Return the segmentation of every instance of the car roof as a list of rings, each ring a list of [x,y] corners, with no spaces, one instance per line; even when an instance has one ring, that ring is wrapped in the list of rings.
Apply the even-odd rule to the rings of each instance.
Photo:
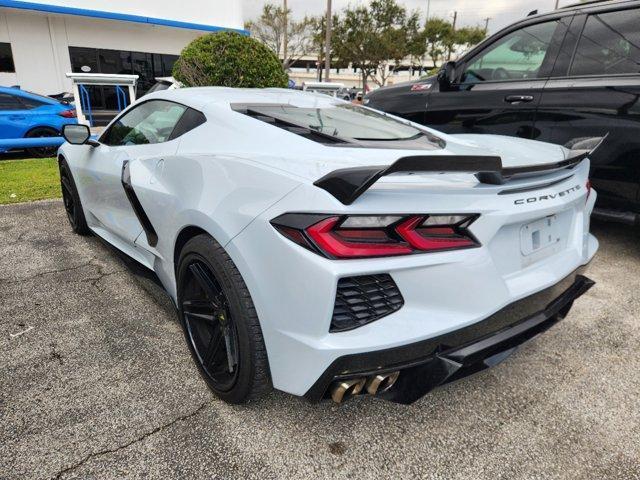
[[[211,105],[226,106],[233,104],[257,104],[261,103],[278,104],[291,104],[299,107],[324,108],[345,102],[322,93],[306,92],[291,89],[277,88],[256,89],[244,88],[214,87],[192,87],[154,92],[144,97],[145,101],[155,98],[161,98],[185,104],[194,108],[201,109]]]
[[[43,95],[37,94],[23,90],[18,87],[0,87],[0,92],[21,97],[30,98],[35,100],[52,104],[57,104],[61,103],[57,100]]]
[[[20,94],[18,93],[22,91],[17,87],[0,87],[0,92],[10,94]]]
[[[587,7],[598,6],[606,6],[619,4],[634,3],[638,3],[637,0],[589,0],[564,6],[559,9],[560,10],[582,9]]]
[[[526,22],[534,19],[534,20],[557,17],[582,11],[596,10],[600,8],[609,8],[618,6],[623,7],[630,5],[640,5],[640,0],[593,0],[580,3],[571,4],[551,11],[525,17],[509,25],[505,28],[509,28],[522,22]]]

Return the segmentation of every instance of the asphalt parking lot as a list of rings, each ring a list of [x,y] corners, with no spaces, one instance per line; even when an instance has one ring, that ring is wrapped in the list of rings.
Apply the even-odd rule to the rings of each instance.
[[[257,478],[407,478],[486,479],[507,478],[640,479],[640,234],[618,225],[593,225],[602,247],[588,274],[598,284],[577,302],[567,319],[520,349],[508,361],[491,370],[439,389],[409,407],[363,397],[339,406],[329,402],[315,404],[278,392],[247,406],[227,406],[209,393],[192,363],[171,304],[156,286],[94,238],[81,238],[70,233],[60,200],[0,207],[0,479],[51,478]]]

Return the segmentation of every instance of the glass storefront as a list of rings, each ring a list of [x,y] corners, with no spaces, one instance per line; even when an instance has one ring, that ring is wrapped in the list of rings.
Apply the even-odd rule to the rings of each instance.
[[[69,47],[70,58],[73,72],[84,73],[135,74],[139,75],[137,87],[137,97],[142,96],[155,82],[155,77],[162,77],[171,76],[173,65],[178,58],[177,55],[162,54],[78,47]],[[91,104],[93,110],[118,110],[118,104],[115,87],[88,86],[87,89],[89,93]]]

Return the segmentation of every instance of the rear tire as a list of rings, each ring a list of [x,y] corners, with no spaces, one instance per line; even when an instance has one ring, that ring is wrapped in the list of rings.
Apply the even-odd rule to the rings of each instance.
[[[69,168],[65,160],[61,159],[59,163],[60,178],[63,201],[68,220],[74,232],[79,235],[85,236],[92,234],[87,224],[81,202],[78,194],[77,189]]]
[[[36,127],[30,131],[24,136],[27,138],[50,137],[61,136],[60,132],[55,129],[47,127]],[[27,151],[28,155],[35,158],[45,158],[54,157],[57,151],[57,147],[35,147],[33,148],[28,148]]]
[[[266,350],[257,314],[249,292],[238,270],[222,246],[209,236],[202,233],[188,241],[180,253],[177,270],[177,283],[179,314],[185,337],[193,358],[202,376],[209,387],[220,399],[232,404],[240,404],[256,398],[272,389]]]

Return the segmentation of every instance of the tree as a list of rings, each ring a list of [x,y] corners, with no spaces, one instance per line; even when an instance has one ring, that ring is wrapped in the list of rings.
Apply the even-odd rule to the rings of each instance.
[[[406,27],[407,35],[407,55],[412,66],[419,64],[420,68],[422,68],[423,60],[426,50],[426,45],[424,31],[420,29],[419,13],[415,12],[407,19]]]
[[[324,64],[326,33],[326,15],[324,16],[312,17],[311,20],[313,23],[313,34],[311,38],[312,46],[312,50],[317,56],[317,62],[318,80],[322,82],[322,76]],[[332,31],[335,39],[335,28],[339,21],[339,16],[335,13],[332,17]],[[336,43],[332,40],[331,49],[331,59],[333,60],[335,55],[334,50]],[[338,63],[338,65],[347,66],[343,64]]]
[[[384,85],[395,67],[401,60],[410,54],[411,48],[416,49],[412,35],[418,34],[418,29],[414,28],[417,21],[417,13],[408,17],[405,8],[397,4],[395,0],[374,0],[367,6],[347,7],[334,25],[333,35],[334,39],[332,47],[335,54],[341,62],[346,64],[350,63],[355,67],[361,69],[363,86],[366,90],[367,79],[370,78],[380,85]]]
[[[459,47],[461,47],[465,50],[479,43],[486,38],[487,33],[485,29],[478,26],[473,27],[465,27],[455,30],[454,35],[454,44]]]
[[[279,6],[268,3],[263,6],[262,15],[256,20],[245,23],[245,28],[251,32],[251,36],[263,42],[282,60],[283,67],[286,71],[293,63],[314,50],[314,36],[316,24],[316,20],[307,16],[299,21],[292,20],[290,8],[286,10]],[[287,58],[284,58],[284,46],[286,40],[287,46]]]
[[[188,87],[197,86],[220,86],[254,88],[277,87],[286,87],[288,83],[288,78],[282,67],[280,61],[270,49],[258,40],[235,32],[219,32],[201,36],[189,43],[182,51],[173,68],[173,76]]]
[[[437,18],[431,18],[426,21],[423,32],[423,36],[425,43],[426,53],[432,61],[432,68],[436,68],[441,58],[446,52],[454,32],[452,24],[445,20]]]
[[[371,6],[374,17],[378,24],[380,40],[380,59],[376,73],[372,78],[379,86],[384,86],[389,78],[404,58],[420,50],[415,40],[420,37],[419,26],[419,16],[417,12],[408,15],[406,9],[396,4],[394,0],[386,0],[378,2],[373,2]]]

